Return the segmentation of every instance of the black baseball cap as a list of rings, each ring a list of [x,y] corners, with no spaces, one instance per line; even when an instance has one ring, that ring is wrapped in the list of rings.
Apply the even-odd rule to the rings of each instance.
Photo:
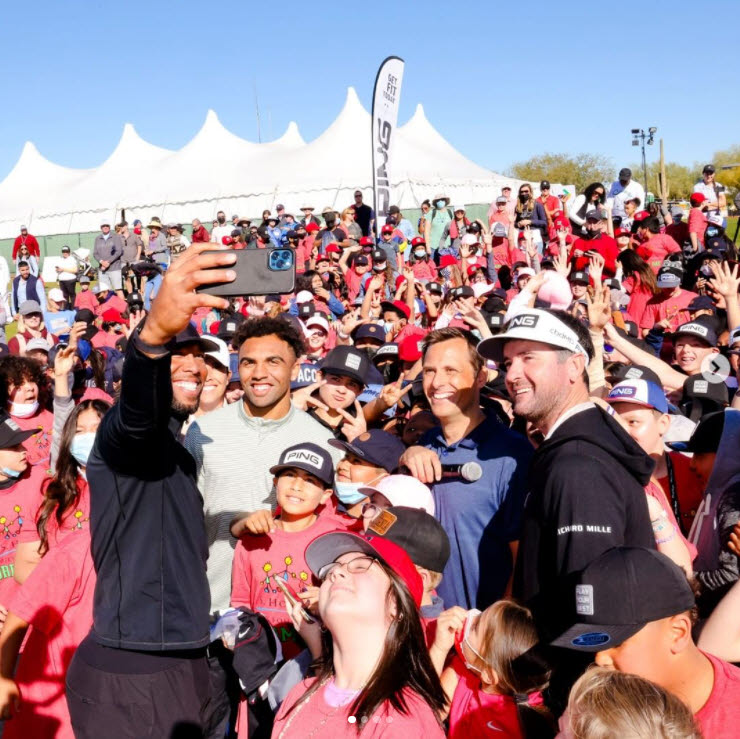
[[[138,292],[131,292],[126,298],[127,302],[129,306],[139,305],[143,305],[144,301],[143,296]]]
[[[634,547],[617,547],[609,550],[590,563],[576,578],[575,593],[575,606],[578,622],[550,643],[555,646],[587,652],[596,652],[618,646],[642,629],[647,624],[691,610],[695,604],[694,594],[683,570],[670,559],[656,550]]]
[[[81,309],[76,312],[75,318],[75,322],[84,322],[90,325],[95,319],[95,314],[91,310],[87,309]]]
[[[306,320],[316,314],[316,307],[313,302],[309,301],[310,302],[301,303],[298,307],[298,315],[302,320]]]
[[[399,362],[399,345],[392,342],[391,343],[387,343],[378,348],[372,359],[372,363],[376,366],[379,362],[391,359]]]
[[[551,187],[550,182],[546,180],[542,180],[540,184],[540,189],[550,189]]]
[[[366,255],[358,254],[354,260],[354,265],[359,266],[365,266],[369,264],[369,261]]]
[[[584,271],[576,271],[570,274],[569,281],[572,283],[579,283],[588,285],[590,281],[588,274]]]
[[[386,252],[382,249],[374,249],[371,254],[371,257],[374,263],[378,263],[382,262],[387,261],[387,256]]]
[[[184,330],[180,332],[172,339],[167,343],[167,347],[171,350],[190,344],[196,344],[200,346],[203,351],[218,351],[220,347],[213,341],[205,336],[201,336],[193,324],[189,323]]]
[[[704,415],[699,421],[688,442],[673,442],[666,444],[675,451],[701,453],[717,452],[724,428],[725,418],[725,410]]]
[[[426,284],[426,288],[429,293],[440,294],[440,295],[444,292],[441,284],[435,281],[431,281]]]
[[[483,231],[482,230],[480,224],[474,221],[466,227],[466,233],[479,234]]]
[[[453,298],[457,299],[469,297],[474,297],[475,295],[473,288],[469,285],[465,285],[453,288],[450,292]]]
[[[324,374],[332,374],[350,377],[364,386],[367,381],[367,377],[370,366],[370,362],[366,354],[352,346],[341,345],[336,347],[330,351],[320,364],[320,368]]]
[[[380,343],[385,343],[386,334],[384,328],[378,324],[372,323],[366,323],[357,326],[352,333],[352,337],[355,342],[368,338],[377,340]]]
[[[335,448],[340,449],[383,469],[390,473],[394,472],[398,467],[401,455],[406,451],[403,442],[397,437],[385,431],[377,429],[372,429],[355,438],[352,443],[339,440],[331,439],[327,442]]]
[[[716,382],[709,379],[703,374],[697,374],[689,377],[684,381],[682,396],[678,405],[681,412],[691,420],[697,423],[703,416],[722,410],[729,405],[729,394],[727,385],[722,381]],[[715,379],[721,379],[718,374]]]
[[[706,164],[708,165],[705,165],[702,171],[702,173],[715,173],[715,169],[714,165],[710,164]]]
[[[282,452],[277,465],[270,468],[269,473],[275,475],[284,470],[297,468],[312,474],[328,486],[333,485],[334,475],[334,467],[331,455],[323,448],[311,442],[307,442],[290,446]]]
[[[217,337],[228,341],[234,336],[239,326],[244,320],[244,317],[238,313],[231,316],[226,317],[222,319],[218,326]]]
[[[692,336],[700,340],[711,347],[716,347],[718,343],[718,339],[715,320],[712,316],[703,315],[698,317],[694,320],[683,324],[679,326],[673,335],[674,343],[680,336]]]
[[[620,169],[618,176],[620,180],[623,179],[631,178],[632,176],[632,172],[630,168],[624,168]]]
[[[638,365],[632,365],[626,364],[621,367],[614,374],[615,378],[619,381],[642,379],[655,384],[663,390],[663,384],[656,372],[646,366]]]
[[[392,506],[381,511],[368,527],[368,534],[373,534],[388,539],[405,550],[414,564],[440,574],[444,569],[450,557],[450,542],[447,534],[439,522],[423,509],[400,506]]]
[[[10,416],[3,412],[0,424],[0,449],[8,449],[17,446],[39,431],[38,427],[27,430],[22,430]]]
[[[493,334],[500,333],[503,329],[505,321],[505,315],[501,313],[493,313],[488,315],[486,319],[486,323],[488,324],[489,328]]]
[[[632,321],[624,321],[624,330],[628,338],[639,338],[639,328],[636,322]]]

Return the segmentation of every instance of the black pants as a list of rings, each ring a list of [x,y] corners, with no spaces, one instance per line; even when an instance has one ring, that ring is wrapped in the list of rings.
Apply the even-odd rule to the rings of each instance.
[[[235,736],[236,714],[241,693],[238,676],[233,668],[233,652],[227,649],[220,640],[211,643],[208,648],[208,664],[210,688],[210,699],[203,718],[204,732],[205,739],[221,739],[225,736]]]
[[[77,280],[67,280],[58,282],[64,298],[67,303],[67,310],[73,310],[76,296],[76,288]]]
[[[178,660],[177,664],[158,672],[143,674],[117,674],[103,671],[89,665],[76,653],[68,671],[66,681],[67,701],[73,729],[76,739],[145,739],[194,739],[203,737],[203,723],[202,716],[209,698],[208,666],[205,658]]]

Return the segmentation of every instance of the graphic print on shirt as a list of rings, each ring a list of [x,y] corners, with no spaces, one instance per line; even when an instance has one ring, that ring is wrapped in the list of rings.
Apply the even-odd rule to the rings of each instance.
[[[16,547],[16,540],[22,529],[24,520],[21,505],[15,504],[10,511],[4,510],[0,510],[0,541],[0,581],[14,577],[14,567],[13,558]]]
[[[267,561],[262,565],[262,569],[265,574],[265,579],[260,583],[263,587],[263,592],[277,594],[282,596],[282,592],[273,582],[275,578],[280,578],[287,583],[291,583],[291,578],[295,579],[293,586],[296,592],[302,592],[306,590],[309,579],[309,574],[305,571],[301,571],[297,574],[289,570],[290,565],[294,562],[292,556],[288,555],[283,559],[284,569],[274,574],[272,562]]]

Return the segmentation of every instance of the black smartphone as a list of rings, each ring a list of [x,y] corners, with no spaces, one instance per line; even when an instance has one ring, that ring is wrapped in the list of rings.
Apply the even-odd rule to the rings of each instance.
[[[295,253],[291,248],[277,248],[275,249],[251,249],[220,251],[216,253],[232,253],[236,255],[236,262],[228,268],[236,271],[237,277],[233,282],[211,284],[202,286],[196,291],[223,297],[276,294],[287,294],[294,291],[296,270]]]

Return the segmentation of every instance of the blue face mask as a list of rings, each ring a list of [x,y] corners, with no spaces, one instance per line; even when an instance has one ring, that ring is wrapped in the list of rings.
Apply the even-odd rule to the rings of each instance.
[[[447,202],[443,200],[439,200],[435,202],[435,204],[438,209],[442,209],[445,205],[445,202]]]
[[[94,431],[87,433],[82,433],[74,435],[70,448],[70,453],[80,466],[84,467],[88,464],[88,459],[92,449],[96,435]]]
[[[347,506],[351,506],[357,504],[367,497],[367,496],[359,492],[359,487],[366,487],[368,483],[361,483],[343,482],[335,481],[335,488],[337,497],[341,503]]]
[[[23,473],[18,471],[5,467],[0,468],[0,472],[4,475],[9,478],[13,478],[14,479],[19,477]]]
[[[393,321],[384,321],[383,327],[384,326],[385,333],[389,333],[394,329],[394,325],[395,325]]]

